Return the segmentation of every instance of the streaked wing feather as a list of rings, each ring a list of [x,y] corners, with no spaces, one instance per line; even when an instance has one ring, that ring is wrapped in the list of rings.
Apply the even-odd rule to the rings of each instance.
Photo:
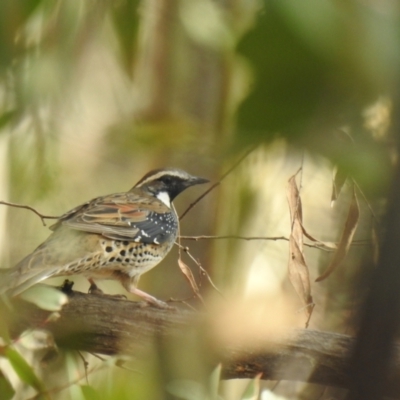
[[[171,236],[170,232],[166,231],[164,226],[161,222],[161,217],[177,224],[176,218],[172,210],[153,197],[141,197],[136,195],[132,196],[132,193],[124,193],[110,197],[99,198],[81,207],[77,207],[75,213],[67,213],[61,223],[71,228],[87,232],[96,233],[112,239],[134,241],[146,243],[163,243]]]

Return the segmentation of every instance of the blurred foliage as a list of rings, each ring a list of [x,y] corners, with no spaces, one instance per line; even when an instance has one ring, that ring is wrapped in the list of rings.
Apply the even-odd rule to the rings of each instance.
[[[302,190],[306,229],[324,236],[323,240],[336,241],[349,206],[349,190],[345,185],[334,209],[330,209],[330,172],[333,165],[358,184],[364,196],[360,196],[361,220],[357,239],[369,237],[371,225],[370,207],[379,219],[385,205],[386,191],[396,154],[393,150],[394,133],[390,131],[394,100],[398,95],[400,63],[400,10],[396,1],[250,0],[148,0],[0,0],[0,149],[5,156],[0,167],[1,194],[16,202],[29,204],[56,215],[101,193],[126,190],[149,169],[168,164],[217,180],[245,150],[259,146],[235,171],[182,222],[182,230],[191,234],[285,236],[290,228],[284,188],[289,177],[303,165]],[[143,377],[107,363],[108,371],[93,383],[83,384],[83,367],[73,356],[53,369],[59,372],[52,387],[72,384],[64,391],[54,392],[54,398],[159,398],[168,390],[184,392],[212,393],[209,398],[240,398],[242,387],[233,396],[219,389],[216,378],[182,381],[182,376],[167,376],[165,364],[183,361],[183,355],[160,353],[145,364],[139,364]],[[286,270],[287,243],[201,241],[190,248],[223,289],[234,294],[235,301],[250,292],[265,291],[267,286],[288,297]],[[346,261],[326,284],[312,286],[319,311],[313,326],[348,331],[355,303],[362,297],[363,289],[348,294],[365,257],[371,253],[353,249]],[[11,264],[38,245],[46,234],[36,216],[17,210],[8,210],[2,250],[4,265]],[[167,258],[163,276],[158,268],[143,277],[141,284],[164,298],[179,293],[183,299],[192,294],[177,271],[176,255]],[[20,380],[40,391],[43,387],[34,367],[12,348],[1,356],[9,359]],[[307,252],[311,272],[315,278],[328,262],[329,254]],[[6,372],[0,375],[0,392],[8,399],[14,394]],[[252,380],[242,398],[255,398],[263,382]],[[189,203],[186,193],[177,203],[177,208]]]
[[[248,58],[254,73],[254,81],[250,94],[239,109],[237,139],[240,143],[269,142],[278,136],[283,136],[293,143],[297,143],[328,156],[335,162],[339,164],[360,182],[375,189],[382,183],[382,177],[389,176],[390,166],[387,154],[387,143],[378,143],[364,127],[363,111],[383,95],[395,96],[400,65],[399,43],[400,31],[398,6],[388,2],[381,6],[373,2],[368,4],[356,1],[346,2],[321,2],[310,0],[301,3],[290,0],[266,2],[262,12],[258,14],[257,22],[238,45],[239,52]],[[354,146],[349,146],[347,141],[341,139],[343,127],[354,140]]]

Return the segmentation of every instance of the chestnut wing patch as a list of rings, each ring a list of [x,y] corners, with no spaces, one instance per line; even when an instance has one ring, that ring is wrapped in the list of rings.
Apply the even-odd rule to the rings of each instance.
[[[136,241],[137,242],[161,244],[169,239],[177,230],[178,223],[177,218],[172,210],[159,204],[152,199],[143,198],[142,202],[128,203],[124,201],[104,201],[107,199],[97,199],[102,201],[93,202],[81,208],[74,214],[68,214],[62,222],[64,226],[83,231],[100,234],[110,239]]]

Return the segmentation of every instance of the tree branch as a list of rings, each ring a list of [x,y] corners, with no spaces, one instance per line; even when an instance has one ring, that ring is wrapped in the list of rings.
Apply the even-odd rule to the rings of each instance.
[[[45,215],[41,213],[34,208],[30,206],[26,205],[16,204],[18,203],[13,203],[2,201],[0,201],[0,205],[4,205],[12,207],[26,209],[31,211],[37,215],[41,219],[43,226],[46,226],[45,219],[57,219],[60,217],[58,216],[51,216]]]
[[[48,329],[53,335],[58,346],[63,348],[110,355],[117,354],[138,354],[138,347],[142,347],[155,338],[178,338],[186,334],[188,330],[195,329],[199,332],[205,330],[197,329],[202,323],[204,315],[189,310],[167,309],[159,309],[139,303],[106,296],[70,292],[69,303],[65,305],[60,313],[61,317],[53,322],[45,322],[49,313],[21,300],[16,299],[12,300],[12,312],[7,313],[8,322],[14,337],[29,327],[42,327]],[[294,330],[278,340],[270,340],[266,348],[256,351],[248,344],[244,343],[240,346],[228,346],[215,352],[215,359],[223,364],[223,375],[225,379],[240,378],[250,378],[262,372],[262,378],[268,380],[293,380],[346,388],[352,380],[347,371],[347,363],[354,344],[354,339],[346,335],[309,330]],[[385,393],[400,400],[400,346],[396,345],[395,359]]]

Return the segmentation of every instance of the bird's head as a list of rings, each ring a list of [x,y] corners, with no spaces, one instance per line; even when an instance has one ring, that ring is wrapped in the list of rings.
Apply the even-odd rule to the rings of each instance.
[[[209,180],[191,175],[182,170],[174,168],[167,168],[163,169],[159,169],[151,171],[144,176],[132,189],[139,188],[150,193],[161,200],[169,207],[172,200],[173,201],[176,196],[189,187],[195,185],[209,182]]]

